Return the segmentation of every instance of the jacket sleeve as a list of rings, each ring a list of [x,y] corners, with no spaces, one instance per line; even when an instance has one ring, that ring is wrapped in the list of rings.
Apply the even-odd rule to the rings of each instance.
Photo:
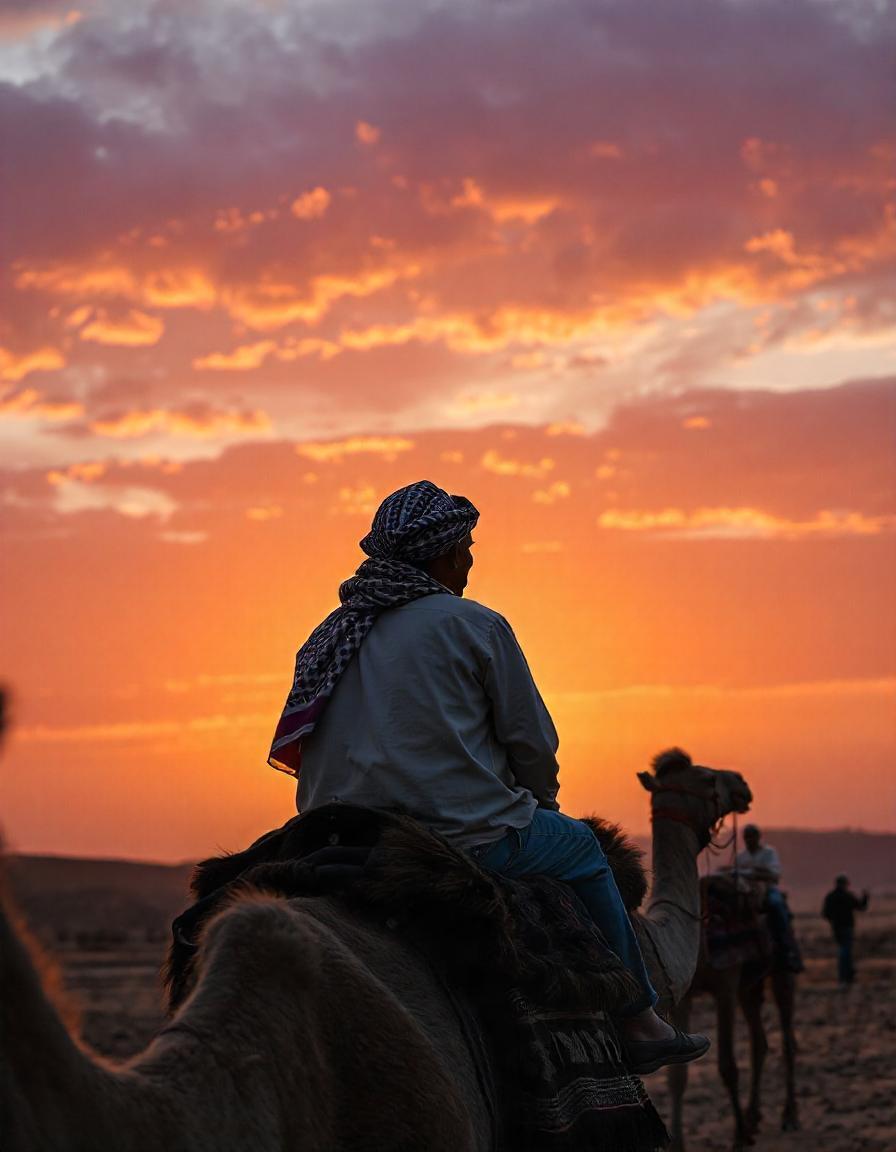
[[[556,799],[559,788],[556,753],[559,743],[555,727],[535,684],[524,655],[509,624],[499,616],[490,631],[484,679],[484,687],[491,704],[496,737],[506,750],[510,767],[518,783],[532,792],[541,807],[560,810]]]

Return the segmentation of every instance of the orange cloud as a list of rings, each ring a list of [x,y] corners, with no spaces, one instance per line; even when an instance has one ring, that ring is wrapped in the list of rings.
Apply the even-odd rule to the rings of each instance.
[[[122,264],[63,264],[59,263],[37,268],[18,269],[16,288],[46,292],[54,296],[77,299],[124,299],[138,305],[168,309],[193,307],[205,310],[217,302],[218,293],[208,273],[198,267],[160,267],[140,273]],[[85,321],[90,313],[90,306],[83,305],[68,317],[66,326],[77,327]]]
[[[282,518],[284,511],[280,505],[265,505],[247,508],[245,515],[248,519],[261,522]]]
[[[379,142],[381,135],[381,130],[377,127],[365,121],[361,120],[355,124],[355,135],[357,140],[361,143],[368,146],[373,145]]]
[[[197,369],[236,371],[248,370],[258,367],[272,351],[276,346],[274,341],[267,340],[248,345],[241,346],[228,353],[215,353],[193,359],[193,367]]]
[[[605,140],[598,140],[589,145],[588,150],[588,154],[592,157],[598,159],[608,159],[613,160],[620,159],[623,155],[621,147],[617,144],[611,141]]]
[[[795,251],[795,239],[791,232],[781,229],[777,229],[750,239],[744,246],[746,251],[750,253],[768,252],[776,256],[784,263],[793,264],[800,262]]]
[[[568,483],[561,481],[557,481],[550,484],[546,489],[539,489],[534,492],[532,498],[534,502],[545,505],[555,504],[558,500],[568,498],[571,493],[571,488]]]
[[[164,542],[189,546],[200,544],[208,539],[208,533],[200,530],[166,530],[158,534],[158,539]]]
[[[440,200],[432,188],[424,185],[422,201],[424,208],[432,214],[440,214],[448,208],[464,208],[473,207],[484,210],[497,224],[517,220],[527,224],[533,224],[556,208],[561,201],[556,197],[489,196],[475,180],[468,177],[462,181],[462,191],[449,199],[446,206],[445,201]]]
[[[331,193],[322,186],[318,186],[298,197],[291,203],[291,212],[297,218],[306,221],[322,217],[330,206],[332,199]]]
[[[331,510],[339,514],[363,516],[367,517],[371,516],[376,512],[381,496],[373,486],[363,483],[358,485],[340,487],[337,493],[337,501]]]
[[[329,360],[340,354],[342,350],[338,344],[332,341],[317,337],[308,337],[297,340],[289,340],[275,351],[276,358],[283,361],[290,361],[309,356],[316,355],[323,361]]]
[[[342,346],[356,350],[407,344],[413,341],[428,343],[442,342],[451,350],[467,353],[489,353],[516,344],[538,344],[548,342],[568,342],[588,333],[592,328],[603,323],[596,313],[592,316],[573,315],[547,309],[500,307],[485,320],[477,316],[446,311],[439,315],[417,315],[407,322],[400,324],[375,324],[366,328],[342,331],[339,339]],[[539,352],[535,361],[529,360],[523,364],[527,367],[544,364],[543,354]]]
[[[526,541],[521,544],[520,549],[524,554],[556,554],[563,550],[563,545],[558,541]]]
[[[531,225],[554,211],[561,204],[558,197],[539,197],[533,198],[511,197],[509,198],[496,198],[489,206],[490,213],[497,223],[502,223],[518,220]]]
[[[484,412],[498,411],[516,407],[519,402],[519,397],[511,393],[485,392],[481,393],[463,393],[449,405],[450,411],[461,414],[476,414]]]
[[[217,289],[206,272],[199,268],[185,268],[163,268],[147,273],[141,284],[140,295],[142,301],[148,305],[166,309],[187,308],[192,307],[202,309],[210,308],[217,301]]]
[[[137,520],[155,518],[163,521],[169,519],[177,507],[176,501],[166,493],[156,489],[138,486],[115,487],[78,479],[73,479],[61,473],[50,473],[47,478],[54,488],[54,507],[56,512],[65,515],[89,511],[112,511],[128,519]]]
[[[223,293],[224,305],[232,316],[251,327],[261,330],[283,327],[295,321],[313,323],[322,319],[336,301],[344,297],[365,297],[390,287],[400,280],[417,276],[421,270],[418,264],[409,263],[398,267],[388,266],[361,271],[354,276],[322,275],[313,279],[308,289],[304,291],[287,282],[262,279],[259,283],[235,288]]]
[[[112,318],[101,309],[88,324],[81,328],[79,334],[81,339],[107,345],[134,346],[145,346],[157,344],[164,331],[164,323],[161,319],[131,308],[124,316]]]
[[[189,438],[204,439],[237,435],[252,436],[271,431],[270,417],[263,410],[245,411],[212,411],[195,414],[183,411],[159,409],[132,410],[119,416],[92,421],[90,428],[96,435],[119,439],[138,438],[153,433]]]
[[[75,309],[65,318],[64,323],[65,327],[69,329],[76,329],[82,326],[93,313],[93,308],[89,305],[84,305]]]
[[[896,515],[870,516],[856,512],[822,510],[810,520],[797,520],[780,517],[756,508],[706,507],[687,512],[679,508],[667,508],[657,512],[609,510],[599,515],[598,524],[603,528],[674,536],[771,539],[796,539],[816,537],[873,536],[896,529]]]
[[[414,441],[404,437],[392,436],[381,437],[375,436],[357,436],[338,441],[316,443],[312,442],[297,444],[295,450],[297,454],[320,463],[334,462],[339,463],[347,456],[366,454],[378,456],[387,461],[394,461],[400,453],[408,452],[414,448]]]
[[[19,417],[31,419],[42,419],[51,421],[76,419],[83,414],[83,406],[77,401],[51,401],[42,398],[42,394],[34,389],[29,388],[0,399],[0,417]]]
[[[51,371],[65,366],[65,359],[55,347],[45,346],[28,353],[18,355],[0,346],[0,379],[13,381],[17,381],[36,371]]]
[[[46,473],[46,481],[55,487],[73,480],[87,484],[95,482],[110,474],[114,470],[148,470],[157,471],[165,475],[174,475],[182,470],[182,463],[153,455],[147,455],[133,458],[128,457],[112,460],[90,461],[78,461],[63,469],[55,469]]]
[[[14,7],[0,11],[0,41],[19,41],[29,38],[39,31],[50,29],[56,30],[76,24],[83,19],[83,13],[75,9],[64,11],[55,11],[50,7],[35,4],[30,6],[23,6],[20,11]]]
[[[48,472],[46,478],[49,483],[57,486],[70,479],[82,481],[88,483],[99,479],[105,475],[108,469],[108,463],[100,461],[92,462],[76,462],[63,471],[55,470]]]
[[[500,476],[519,476],[531,478],[543,478],[555,468],[555,460],[545,457],[536,463],[530,463],[503,457],[494,449],[489,449],[483,455],[480,462],[482,469]]]
[[[277,219],[280,214],[277,208],[255,209],[245,213],[235,206],[217,211],[213,224],[215,231],[226,234],[244,232],[265,222]]]
[[[270,726],[270,717],[268,713],[213,714],[181,721],[141,721],[85,725],[51,726],[40,724],[20,728],[16,738],[28,743],[58,743],[71,741],[106,742],[127,742],[154,739],[160,736],[220,734],[231,728],[266,728]],[[169,539],[175,533],[165,533]]]
[[[134,299],[137,289],[137,280],[132,271],[121,265],[94,265],[56,264],[40,268],[26,268],[18,270],[15,282],[18,288],[43,290],[55,295],[73,297],[122,297]]]

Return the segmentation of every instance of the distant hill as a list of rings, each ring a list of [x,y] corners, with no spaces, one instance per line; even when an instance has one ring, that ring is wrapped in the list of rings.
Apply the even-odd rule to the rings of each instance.
[[[775,847],[781,857],[785,883],[791,887],[832,886],[836,875],[841,872],[847,874],[855,888],[896,889],[896,834],[876,833],[847,829],[823,832],[783,828],[763,830],[763,839]]]
[[[148,864],[130,861],[40,856],[16,856],[8,860],[8,874],[14,896],[39,937],[63,946],[113,945],[124,940],[160,941],[168,938],[171,920],[189,903],[188,886],[192,865]],[[816,831],[764,828],[764,838],[778,850],[784,867],[784,885],[800,904],[813,908],[819,892],[831,886],[836,873],[846,872],[857,890],[866,887],[877,893],[896,890],[896,834],[867,832],[856,830]],[[712,870],[724,865],[730,856],[728,852],[710,858]],[[637,841],[647,849],[649,861],[649,840],[638,836]]]
[[[794,898],[795,906],[813,906],[821,892],[833,886],[835,876],[842,872],[849,876],[853,887],[857,892],[866,887],[876,893],[896,892],[896,834],[847,829],[824,831],[763,827],[763,840],[775,847],[781,859],[783,872],[783,886]],[[728,865],[730,850],[709,856],[711,871]],[[650,838],[637,837],[638,841],[650,857]],[[700,868],[705,869],[705,857],[701,857]]]
[[[192,870],[191,864],[167,865],[118,860],[39,856],[14,856],[7,861],[7,874],[14,897],[33,930],[45,941],[80,946],[114,944],[126,940],[160,941],[168,938],[172,918],[189,904],[188,884]]]

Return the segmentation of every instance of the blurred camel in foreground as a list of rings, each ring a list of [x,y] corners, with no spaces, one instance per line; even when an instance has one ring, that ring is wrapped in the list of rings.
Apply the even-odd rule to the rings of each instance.
[[[185,1002],[146,1050],[125,1064],[111,1064],[91,1052],[78,1040],[41,971],[42,961],[17,920],[8,897],[0,901],[0,1119],[6,1152],[83,1152],[107,1149],[125,1152],[415,1152],[490,1152],[492,1137],[487,1105],[457,1016],[439,981],[418,953],[388,929],[354,915],[338,900],[325,897],[288,899],[247,892],[212,919],[201,941],[195,986]],[[667,1005],[677,1001],[691,983],[699,947],[699,902],[696,858],[716,823],[730,811],[745,811],[752,797],[740,774],[698,767],[677,750],[655,759],[655,772],[638,774],[652,796],[654,879],[651,903],[633,918],[652,980]]]

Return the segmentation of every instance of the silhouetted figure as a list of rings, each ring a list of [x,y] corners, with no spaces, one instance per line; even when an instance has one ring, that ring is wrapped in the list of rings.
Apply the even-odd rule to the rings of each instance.
[[[860,899],[850,889],[849,877],[842,874],[836,877],[835,887],[825,898],[821,914],[830,922],[834,938],[838,946],[838,982],[844,987],[853,984],[855,977],[853,950],[855,912],[867,910],[870,894],[864,889]]]
[[[745,849],[736,855],[736,872],[767,885],[762,909],[766,912],[769,930],[779,956],[790,971],[801,972],[804,968],[792,925],[792,917],[784,893],[780,890],[781,866],[777,852],[771,845],[761,843],[762,831],[754,824],[747,824],[742,832]]]
[[[472,562],[472,533],[480,515],[470,501],[422,480],[393,493],[382,503],[360,547],[369,557],[340,589],[341,605],[317,627],[297,654],[294,684],[274,737],[269,763],[298,777],[297,806],[302,813],[335,801],[404,811],[440,833],[493,870],[510,876],[547,875],[569,883],[601,928],[609,944],[641,986],[642,994],[620,1020],[632,1070],[640,1073],[701,1056],[710,1045],[706,1037],[685,1035],[662,1020],[654,1011],[656,999],[631,923],[600,844],[588,826],[559,812],[557,734],[512,629],[500,614],[463,596]]]

